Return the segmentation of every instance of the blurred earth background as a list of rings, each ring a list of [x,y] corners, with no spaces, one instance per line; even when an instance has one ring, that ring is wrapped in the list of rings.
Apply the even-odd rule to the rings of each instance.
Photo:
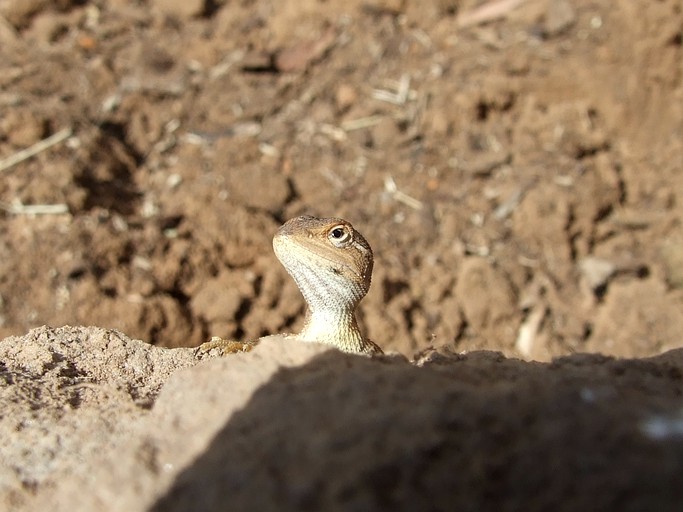
[[[362,325],[381,347],[409,355],[431,346],[455,350],[492,349],[510,356],[541,360],[584,351],[631,357],[649,356],[681,345],[683,296],[683,7],[680,0],[504,0],[483,4],[475,0],[278,0],[0,0],[0,337],[23,334],[36,325],[94,325],[116,329],[160,346],[195,346],[213,336],[246,339],[298,329],[303,319],[304,300],[271,251],[271,238],[280,223],[299,214],[346,217],[370,241],[376,256],[372,287],[362,306]],[[54,144],[15,164],[13,156],[52,135]]]

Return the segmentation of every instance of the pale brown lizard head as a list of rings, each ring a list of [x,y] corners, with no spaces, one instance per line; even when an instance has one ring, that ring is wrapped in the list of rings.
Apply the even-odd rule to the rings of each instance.
[[[275,254],[288,272],[294,279],[307,302],[309,310],[304,328],[298,337],[306,341],[318,341],[331,344],[350,352],[381,352],[376,345],[362,336],[358,328],[354,313],[357,305],[369,290],[373,265],[373,253],[366,239],[346,221],[338,218],[319,218],[308,216],[301,216],[287,221],[277,232],[273,240]]]

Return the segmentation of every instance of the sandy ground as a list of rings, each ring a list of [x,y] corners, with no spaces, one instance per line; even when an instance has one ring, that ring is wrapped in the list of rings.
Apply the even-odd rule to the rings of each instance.
[[[34,157],[0,171],[0,337],[22,334],[37,325],[83,324],[117,328],[134,337],[164,346],[193,346],[214,336],[246,338],[297,329],[303,317],[303,299],[272,253],[270,240],[278,225],[294,215],[341,216],[351,221],[369,240],[376,255],[374,284],[362,307],[363,328],[384,348],[410,355],[431,345],[457,351],[486,348],[537,361],[583,351],[625,356],[649,356],[680,345],[683,328],[683,172],[683,65],[681,4],[678,0],[613,2],[609,1],[527,0],[512,9],[480,10],[475,0],[421,2],[382,0],[200,1],[150,0],[82,1],[0,1],[0,162],[7,165],[14,154],[56,133],[62,139]]]
[[[90,327],[40,328],[20,337],[0,339],[0,509],[16,512],[52,511],[59,512],[307,511],[532,511],[677,512],[683,499],[683,349],[650,358],[614,359],[599,355],[575,354],[548,363],[526,362],[483,350],[463,354],[429,351],[413,364],[398,356],[369,357],[345,354],[325,346],[272,337],[249,352],[197,362],[193,348],[166,349],[128,338],[120,332]]]

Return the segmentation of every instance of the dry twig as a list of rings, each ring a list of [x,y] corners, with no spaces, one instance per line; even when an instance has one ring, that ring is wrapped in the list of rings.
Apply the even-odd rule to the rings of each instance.
[[[389,175],[385,177],[384,185],[386,192],[397,201],[402,203],[411,208],[418,211],[423,209],[423,203],[417,199],[399,190],[395,181],[392,176]]]
[[[493,0],[473,9],[465,12],[459,15],[457,19],[458,26],[462,28],[489,22],[503,17],[518,6],[527,0]]]
[[[68,206],[65,204],[47,204],[25,205],[18,201],[12,203],[0,202],[0,209],[14,215],[55,215],[69,213]]]
[[[72,135],[72,128],[65,128],[27,148],[24,149],[0,161],[0,172],[12,167],[34,156],[63,141]]]
[[[392,83],[395,87],[395,92],[381,89],[373,89],[372,93],[372,97],[376,99],[397,105],[404,105],[410,97],[410,84],[411,80],[409,74],[403,74],[398,82]]]

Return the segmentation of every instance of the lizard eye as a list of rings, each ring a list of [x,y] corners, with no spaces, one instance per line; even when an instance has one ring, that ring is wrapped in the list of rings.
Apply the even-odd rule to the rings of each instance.
[[[347,226],[341,225],[337,225],[331,229],[328,233],[328,237],[333,244],[337,247],[344,247],[348,245],[352,240],[352,234]]]

